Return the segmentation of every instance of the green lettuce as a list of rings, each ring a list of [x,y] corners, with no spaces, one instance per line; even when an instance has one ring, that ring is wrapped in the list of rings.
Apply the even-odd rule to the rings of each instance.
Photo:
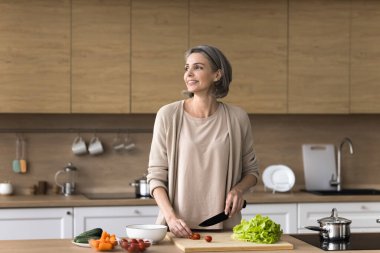
[[[269,244],[275,243],[279,241],[283,232],[280,225],[271,220],[269,217],[264,217],[259,214],[255,216],[255,217],[248,221],[244,219],[241,220],[241,223],[233,227],[233,233],[232,238],[235,239],[250,242]]]

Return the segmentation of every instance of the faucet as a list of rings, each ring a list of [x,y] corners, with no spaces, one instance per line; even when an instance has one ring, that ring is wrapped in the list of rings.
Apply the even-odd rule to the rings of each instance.
[[[331,180],[330,181],[330,185],[335,186],[337,186],[337,191],[341,191],[342,186],[341,173],[341,166],[342,162],[341,155],[342,149],[345,143],[347,143],[349,146],[351,156],[354,152],[353,149],[353,145],[351,139],[347,137],[343,139],[339,147],[337,154],[337,171],[336,176],[333,175]]]

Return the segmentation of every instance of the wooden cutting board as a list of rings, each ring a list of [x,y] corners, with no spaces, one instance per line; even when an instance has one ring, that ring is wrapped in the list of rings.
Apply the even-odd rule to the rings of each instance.
[[[211,232],[209,233],[200,233],[202,239],[198,240],[194,240],[186,238],[178,238],[174,237],[172,233],[168,233],[167,235],[174,243],[178,248],[185,252],[193,252],[210,251],[215,252],[228,251],[239,251],[272,250],[288,250],[294,248],[293,244],[284,241],[280,241],[274,244],[261,244],[246,242],[235,240],[231,238],[232,232]],[[203,239],[205,235],[212,235],[212,242],[207,242]]]

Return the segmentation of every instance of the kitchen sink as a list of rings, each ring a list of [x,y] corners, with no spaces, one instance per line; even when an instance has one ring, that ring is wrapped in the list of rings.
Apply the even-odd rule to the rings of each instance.
[[[360,189],[342,189],[341,191],[333,190],[321,190],[305,191],[307,192],[318,195],[380,195],[380,190],[378,189],[362,188]]]

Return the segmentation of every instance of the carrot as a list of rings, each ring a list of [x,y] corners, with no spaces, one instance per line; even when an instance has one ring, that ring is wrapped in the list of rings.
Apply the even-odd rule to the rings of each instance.
[[[105,251],[112,250],[113,248],[113,244],[106,242],[100,242],[99,245],[100,246],[96,249],[99,251]]]
[[[110,237],[110,243],[112,243],[115,247],[117,244],[117,242],[116,237],[113,233]]]

